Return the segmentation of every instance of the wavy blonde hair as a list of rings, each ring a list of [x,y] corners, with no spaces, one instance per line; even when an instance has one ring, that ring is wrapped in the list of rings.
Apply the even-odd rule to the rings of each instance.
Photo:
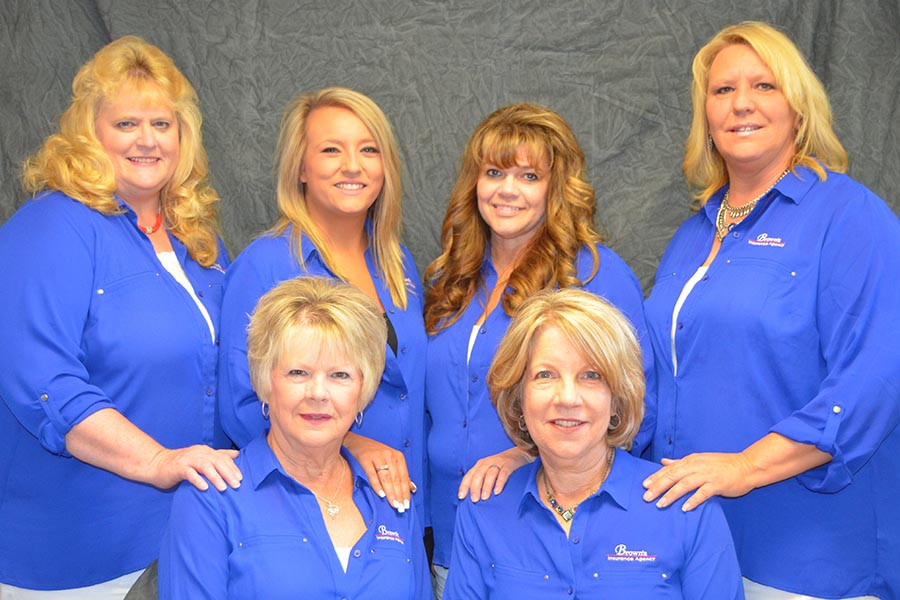
[[[207,155],[202,144],[201,127],[202,120],[197,93],[167,54],[137,36],[124,36],[106,45],[78,70],[72,85],[72,102],[60,118],[59,131],[49,136],[37,152],[25,160],[22,172],[23,188],[33,194],[46,189],[57,190],[106,215],[122,213],[115,196],[117,184],[114,164],[96,136],[95,120],[103,103],[114,98],[127,86],[149,99],[162,101],[176,114],[179,127],[179,160],[172,178],[160,192],[161,209],[167,228],[182,242],[193,259],[204,266],[212,265],[218,255],[218,195],[209,182]]]
[[[537,455],[537,449],[530,435],[518,426],[523,413],[525,380],[534,351],[535,341],[539,332],[551,327],[558,328],[590,366],[604,377],[613,397],[611,413],[619,417],[618,425],[607,430],[607,444],[629,450],[643,420],[645,385],[641,351],[633,326],[617,309],[599,297],[579,289],[557,290],[542,290],[526,300],[519,308],[497,350],[488,373],[487,381],[492,401],[508,436],[521,448],[533,455]]]
[[[512,290],[502,296],[502,309],[512,316],[525,299],[542,288],[582,286],[594,277],[599,267],[599,256],[595,247],[602,239],[593,224],[596,204],[594,188],[585,181],[584,168],[585,159],[574,133],[562,117],[549,109],[529,103],[520,103],[501,108],[490,115],[477,126],[464,150],[460,172],[450,197],[442,228],[442,253],[426,268],[425,279],[430,283],[425,298],[425,321],[427,331],[433,335],[458,320],[482,284],[481,270],[491,231],[480,214],[477,204],[477,182],[486,163],[504,169],[515,167],[518,150],[522,146],[531,166],[550,165],[545,218],[507,281]],[[578,252],[584,245],[588,248],[593,258],[593,269],[585,282],[577,279],[576,262]]]
[[[362,411],[373,399],[380,383],[385,363],[385,346],[387,338],[387,326],[379,308],[372,299],[351,285],[331,278],[321,277],[299,277],[284,281],[261,297],[250,319],[247,343],[248,362],[252,385],[261,401],[268,402],[272,386],[272,373],[298,335],[304,334],[304,342],[325,352],[331,351],[352,361],[362,375],[362,387],[357,409]]]
[[[343,277],[317,226],[310,216],[306,203],[305,186],[300,180],[299,175],[308,141],[306,127],[309,116],[316,108],[335,107],[347,109],[360,119],[374,138],[383,161],[384,175],[383,187],[369,213],[372,229],[369,245],[373,252],[376,269],[386,282],[394,303],[405,310],[407,303],[407,294],[400,241],[402,194],[399,153],[393,130],[382,110],[367,96],[347,88],[333,87],[295,97],[286,107],[280,129],[276,154],[276,192],[280,217],[272,231],[276,234],[282,234],[290,224],[294,226],[292,246],[299,262],[303,265],[300,240],[305,235],[315,245],[327,266],[339,276]]]
[[[728,182],[727,168],[723,158],[708,141],[709,129],[706,113],[706,101],[710,67],[719,52],[726,47],[735,44],[744,44],[752,48],[773,73],[776,84],[800,119],[794,141],[795,152],[790,165],[791,170],[798,165],[810,167],[822,181],[827,177],[822,165],[833,171],[846,172],[848,165],[847,154],[833,130],[831,106],[824,88],[797,47],[785,34],[765,23],[749,21],[727,27],[718,33],[698,51],[692,63],[693,81],[691,90],[693,109],[692,125],[685,146],[685,155],[682,166],[684,177],[698,205],[702,206],[715,192]]]

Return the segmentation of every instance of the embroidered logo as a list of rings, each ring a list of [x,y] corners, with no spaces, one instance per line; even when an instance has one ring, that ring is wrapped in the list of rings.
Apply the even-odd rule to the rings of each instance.
[[[383,525],[379,525],[375,534],[375,539],[381,541],[393,541],[405,546],[404,539],[395,531],[389,530]]]
[[[654,562],[658,555],[651,554],[645,550],[628,550],[626,544],[617,544],[614,549],[614,553],[606,555],[608,561],[627,562]]]
[[[771,237],[766,233],[761,233],[754,239],[749,239],[748,241],[749,245],[760,246],[779,247],[780,248],[785,246],[785,242],[780,237]]]

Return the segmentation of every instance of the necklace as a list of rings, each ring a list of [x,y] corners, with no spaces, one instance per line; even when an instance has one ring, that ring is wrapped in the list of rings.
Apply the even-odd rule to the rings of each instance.
[[[154,234],[161,227],[162,221],[161,206],[158,210],[155,221],[153,226],[143,226],[138,224],[139,227],[145,234],[150,235]]]
[[[731,207],[728,203],[728,196],[730,189],[726,191],[717,213],[716,222],[716,239],[722,241],[727,233],[742,219],[752,211],[760,200],[770,192],[788,173],[790,169],[786,169],[771,186],[758,196],[750,201],[738,207]],[[728,218],[739,220],[726,225],[726,213]]]
[[[542,471],[547,499],[550,505],[562,518],[566,522],[571,521],[577,511],[580,502],[567,509],[558,502],[551,490],[547,476],[546,471]],[[597,492],[602,484],[608,476],[612,465],[615,453],[615,448],[609,448],[605,467],[599,483],[594,491],[588,494],[588,498]]]
[[[330,499],[326,499],[319,496],[310,488],[308,488],[317,500],[325,505],[325,512],[334,520],[339,513],[340,508],[334,501],[339,494],[340,493],[345,473],[347,469],[346,463],[341,458],[342,468],[341,474],[337,488]]]

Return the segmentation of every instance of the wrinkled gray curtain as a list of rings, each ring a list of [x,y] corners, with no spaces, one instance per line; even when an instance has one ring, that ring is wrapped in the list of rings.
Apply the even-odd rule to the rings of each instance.
[[[690,119],[690,62],[697,49],[724,25],[748,19],[769,21],[787,32],[800,47],[827,88],[833,105],[837,132],[851,155],[851,174],[899,210],[900,155],[896,141],[900,132],[900,10],[897,0],[760,0],[756,2],[715,0],[503,1],[479,0],[331,0],[0,0],[0,223],[25,200],[18,181],[19,162],[52,130],[69,99],[71,79],[79,66],[108,41],[125,34],[137,34],[167,51],[196,87],[201,99],[212,180],[220,194],[225,238],[232,256],[274,221],[272,162],[281,108],[297,93],[332,85],[350,86],[371,96],[384,109],[396,129],[404,163],[404,238],[422,270],[438,253],[441,220],[464,143],[477,122],[499,106],[525,100],[542,103],[562,114],[572,124],[587,156],[589,179],[598,190],[599,220],[610,245],[630,264],[648,291],[662,252],[677,225],[691,213],[679,166]]]

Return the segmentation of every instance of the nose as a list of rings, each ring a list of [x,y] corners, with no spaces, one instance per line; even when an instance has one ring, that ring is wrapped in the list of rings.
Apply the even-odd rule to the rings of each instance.
[[[507,196],[513,196],[518,195],[518,188],[516,180],[514,174],[507,174],[503,179],[500,188],[501,193]]]
[[[565,377],[561,377],[557,383],[556,403],[569,406],[581,403],[578,388],[573,378]]]
[[[736,113],[742,113],[752,111],[755,105],[751,91],[747,85],[739,85],[735,90],[734,97],[733,108]]]
[[[138,129],[138,144],[144,147],[154,147],[156,144],[156,133],[151,122],[143,122]]]
[[[321,401],[327,399],[328,395],[328,388],[326,384],[326,375],[322,374],[317,374],[309,379],[307,387],[307,397],[311,399]]]
[[[360,164],[356,153],[352,152],[345,152],[342,167],[343,172],[348,173],[359,173],[360,169]]]

